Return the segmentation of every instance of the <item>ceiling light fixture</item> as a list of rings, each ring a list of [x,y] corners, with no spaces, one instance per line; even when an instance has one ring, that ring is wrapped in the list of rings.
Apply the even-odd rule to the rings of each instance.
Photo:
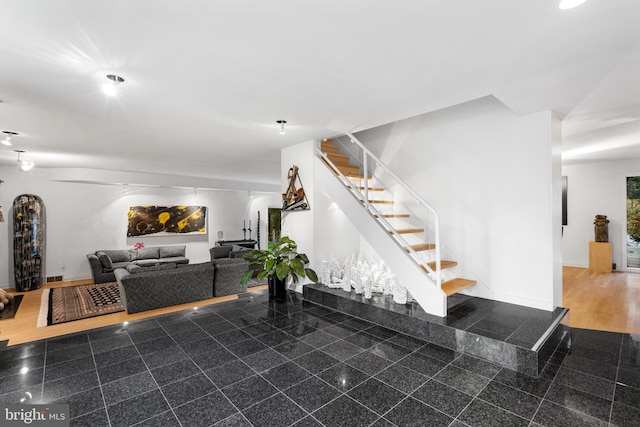
[[[6,146],[10,146],[12,145],[11,138],[16,135],[18,135],[18,133],[11,131],[5,131],[7,130],[3,131],[2,132],[7,135],[6,136],[0,143],[1,143]]]
[[[26,160],[21,160],[21,154],[25,152],[24,150],[13,150],[18,153],[18,156],[17,161],[19,164],[19,170],[23,172],[28,172],[32,170],[34,166],[34,162]]]
[[[285,134],[285,126],[287,122],[286,120],[277,120],[276,123],[280,125],[280,128],[279,133],[281,134]]]
[[[109,96],[115,96],[117,93],[117,87],[126,80],[122,77],[117,75],[109,74],[105,77],[110,81],[102,85],[102,89],[105,94]]]
[[[564,10],[569,9],[571,9],[579,6],[585,2],[587,0],[561,0],[559,4],[559,8]]]

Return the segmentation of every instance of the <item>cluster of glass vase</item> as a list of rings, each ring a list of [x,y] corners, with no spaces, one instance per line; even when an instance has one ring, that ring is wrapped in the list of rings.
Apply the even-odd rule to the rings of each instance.
[[[376,262],[368,262],[360,255],[356,256],[354,253],[341,264],[335,259],[328,261],[322,261],[321,268],[321,283],[331,288],[340,288],[347,292],[354,290],[356,294],[363,295],[367,299],[372,298],[373,293],[388,295],[392,295],[395,303],[404,304],[407,302],[407,290],[390,270],[388,266],[382,261]]]

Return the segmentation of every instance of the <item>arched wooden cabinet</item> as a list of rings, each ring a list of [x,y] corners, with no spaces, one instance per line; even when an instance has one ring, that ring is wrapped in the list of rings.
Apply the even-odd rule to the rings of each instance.
[[[15,198],[13,204],[14,255],[14,274],[16,291],[20,292],[38,289],[44,283],[45,265],[45,227],[46,223],[44,203],[40,197],[30,194],[24,194]]]

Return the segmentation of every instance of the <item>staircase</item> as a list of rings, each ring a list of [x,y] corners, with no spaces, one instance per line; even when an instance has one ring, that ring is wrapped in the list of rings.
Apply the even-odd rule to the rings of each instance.
[[[339,146],[331,140],[322,141],[317,154],[327,168],[342,184],[343,190],[352,195],[360,206],[360,211],[365,212],[395,244],[393,259],[402,256],[410,260],[416,271],[409,279],[407,274],[402,282],[416,300],[427,312],[441,316],[446,316],[446,297],[475,285],[475,281],[456,277],[454,270],[457,265],[456,261],[440,259],[439,224],[437,213],[387,167],[350,134],[348,134],[351,144],[349,153],[345,155],[344,142]],[[433,299],[437,299],[438,294],[432,292],[429,298],[420,291],[436,287],[444,299],[444,310],[439,309],[439,304],[433,304]],[[374,247],[379,248],[389,246],[382,244],[382,236],[376,237],[378,244],[374,244],[370,239],[370,235],[379,231],[361,229],[361,234]],[[350,217],[356,227],[368,228],[359,224],[365,219],[355,219]],[[340,198],[336,192],[332,196],[337,203]],[[425,305],[432,305],[435,309],[429,310]],[[406,271],[406,265],[398,267]],[[379,253],[388,264],[387,258]],[[390,265],[393,272],[397,271]]]

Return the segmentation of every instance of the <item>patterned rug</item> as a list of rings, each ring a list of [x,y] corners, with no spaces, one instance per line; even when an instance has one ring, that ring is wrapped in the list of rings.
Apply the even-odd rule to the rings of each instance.
[[[68,322],[122,311],[124,310],[121,304],[118,286],[116,282],[110,283],[92,284],[46,289],[43,292],[40,315],[38,321],[38,326],[45,326]]]

